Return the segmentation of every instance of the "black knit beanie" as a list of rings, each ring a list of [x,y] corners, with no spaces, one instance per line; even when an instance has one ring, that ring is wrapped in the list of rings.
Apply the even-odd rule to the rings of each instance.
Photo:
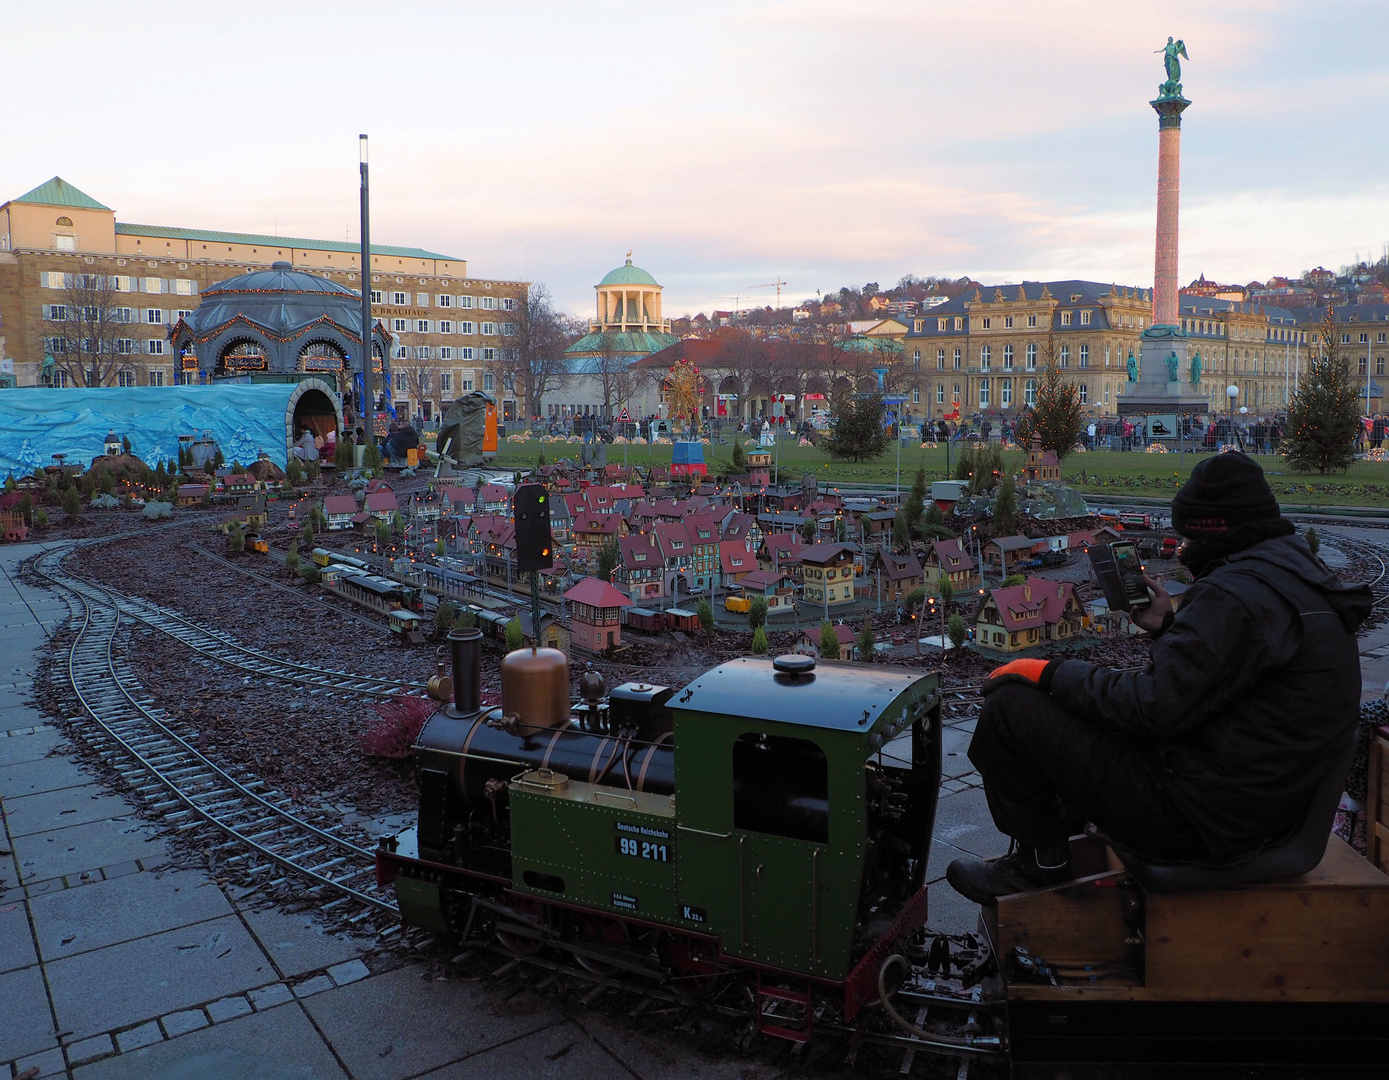
[[[1277,500],[1258,463],[1242,452],[1223,452],[1201,461],[1193,468],[1190,478],[1179,490],[1172,500],[1172,527],[1179,534],[1190,537],[1222,532],[1253,521],[1280,518],[1281,512]]]

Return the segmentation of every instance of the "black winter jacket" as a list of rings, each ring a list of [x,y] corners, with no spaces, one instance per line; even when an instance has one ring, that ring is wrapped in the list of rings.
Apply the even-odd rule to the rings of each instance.
[[[1287,833],[1300,819],[1313,792],[1356,729],[1361,687],[1356,629],[1371,611],[1369,587],[1341,584],[1313,554],[1301,536],[1288,536],[1264,541],[1233,555],[1190,587],[1170,627],[1153,644],[1147,669],[1125,672],[1073,660],[1062,661],[1053,672],[1050,693],[1064,709],[1135,740],[1158,783],[1202,835],[1213,858],[1232,858]]]

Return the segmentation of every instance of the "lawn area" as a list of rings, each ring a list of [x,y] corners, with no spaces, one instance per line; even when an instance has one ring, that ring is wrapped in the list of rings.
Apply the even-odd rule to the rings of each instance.
[[[1062,463],[1063,481],[1083,492],[1102,495],[1169,498],[1204,454],[1155,453],[1097,451],[1070,454]],[[1351,506],[1389,508],[1389,462],[1356,461],[1346,473],[1323,475],[1293,472],[1280,455],[1256,455],[1281,503],[1287,506]],[[878,459],[861,463],[835,462],[819,449],[785,442],[778,451],[782,481],[793,482],[811,472],[823,483],[895,485],[899,458],[892,448]],[[495,463],[502,468],[531,468],[543,450],[547,461],[579,457],[579,444],[561,443],[519,445],[502,442]],[[918,467],[925,467],[928,479],[947,479],[946,449],[908,445],[901,448],[900,462],[902,490],[907,490]],[[626,460],[633,465],[670,464],[672,447],[632,444],[626,448]],[[712,472],[731,471],[731,446],[705,446],[705,458]],[[609,445],[608,462],[621,463],[624,459],[624,446]],[[1009,452],[1018,468],[1026,456],[1021,449]],[[959,456],[952,450],[952,464]]]

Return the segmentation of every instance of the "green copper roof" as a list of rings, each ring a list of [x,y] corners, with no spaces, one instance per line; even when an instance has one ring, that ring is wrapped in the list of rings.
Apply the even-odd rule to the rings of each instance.
[[[358,253],[360,244],[343,241],[327,241],[298,238],[157,226],[150,226],[117,222],[115,228],[118,234],[230,244],[239,244],[283,248],[301,248]],[[390,256],[464,263],[462,258],[415,248],[372,245],[372,255],[377,256]]]
[[[12,201],[18,203],[28,203],[107,211],[111,210],[57,176]]]
[[[613,354],[638,358],[646,356],[678,342],[679,338],[674,335],[658,331],[608,332]],[[575,342],[565,350],[565,355],[570,357],[599,354],[602,350],[604,333],[590,333]]]
[[[655,279],[646,271],[633,265],[629,257],[624,266],[616,268],[608,273],[598,285],[603,286],[619,284],[659,286]]]

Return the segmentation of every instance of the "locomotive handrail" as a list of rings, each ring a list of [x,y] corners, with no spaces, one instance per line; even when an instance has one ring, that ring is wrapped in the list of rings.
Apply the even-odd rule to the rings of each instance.
[[[727,839],[732,838],[734,832],[715,832],[684,824],[677,824],[677,830],[690,832],[718,839]]]
[[[634,808],[640,806],[635,797],[618,793],[599,790],[595,790],[592,795],[593,802],[598,802],[601,797],[620,800],[625,800],[631,803]]]

